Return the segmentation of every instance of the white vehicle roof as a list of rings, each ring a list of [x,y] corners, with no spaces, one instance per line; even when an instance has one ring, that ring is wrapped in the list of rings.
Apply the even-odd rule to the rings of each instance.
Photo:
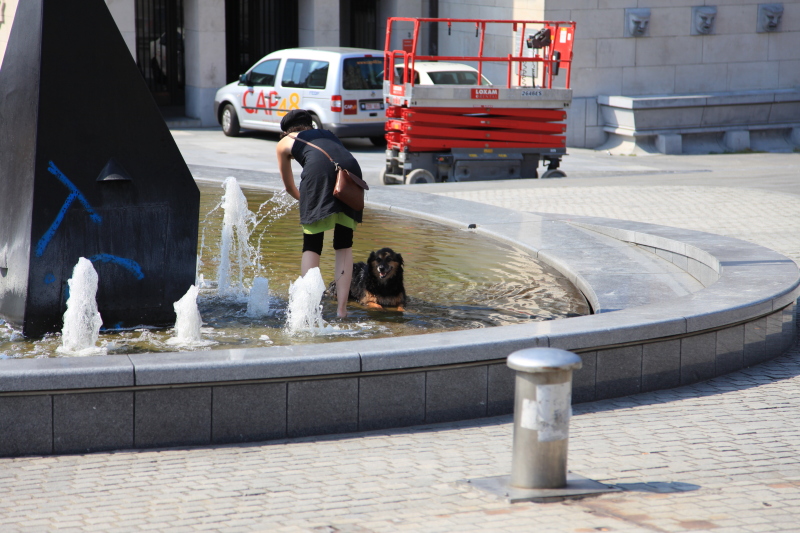
[[[414,63],[414,68],[420,72],[460,71],[477,72],[477,69],[465,64],[450,62],[426,61],[418,61]]]
[[[477,80],[477,69],[471,66],[461,63],[438,61],[418,61],[413,64],[416,75],[416,83],[423,85],[436,84],[442,84],[442,85],[463,83],[467,80],[458,80],[448,73],[452,73],[467,72],[475,75],[475,80]],[[404,66],[395,64],[396,74],[401,75]],[[491,85],[491,82],[487,79],[485,75],[482,75],[483,85]],[[452,78],[451,80],[435,79],[444,77],[445,76]],[[437,76],[438,73],[442,73],[442,76]],[[463,78],[463,75],[456,77]]]
[[[314,58],[340,56],[359,56],[367,55],[383,57],[383,51],[371,49],[344,47],[302,47],[298,48],[285,49],[273,52],[264,57],[283,57],[290,56],[301,59],[308,58]]]

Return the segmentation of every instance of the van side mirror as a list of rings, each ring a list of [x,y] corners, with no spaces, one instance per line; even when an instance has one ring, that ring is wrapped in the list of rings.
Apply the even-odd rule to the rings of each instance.
[[[248,78],[246,72],[245,74],[241,74],[239,78],[239,84],[242,85],[247,85],[248,83]]]

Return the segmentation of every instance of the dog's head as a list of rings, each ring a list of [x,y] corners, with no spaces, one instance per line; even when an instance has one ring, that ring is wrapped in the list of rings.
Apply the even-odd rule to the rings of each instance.
[[[375,252],[371,252],[367,263],[372,274],[378,279],[382,281],[387,281],[402,272],[403,268],[403,259],[401,254],[395,252],[390,248],[383,248]]]

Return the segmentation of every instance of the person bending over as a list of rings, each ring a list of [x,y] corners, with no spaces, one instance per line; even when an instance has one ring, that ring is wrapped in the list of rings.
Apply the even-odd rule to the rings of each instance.
[[[311,268],[319,267],[325,231],[334,229],[333,246],[335,250],[335,281],[337,293],[337,316],[347,317],[347,304],[353,268],[352,248],[354,231],[357,223],[362,222],[362,211],[356,211],[333,196],[337,173],[335,166],[321,151],[303,142],[296,141],[294,137],[317,145],[330,155],[332,159],[342,167],[362,178],[362,173],[358,162],[334,134],[326,130],[314,129],[311,114],[302,109],[296,109],[287,113],[281,121],[282,138],[276,147],[280,174],[287,193],[298,201],[300,206],[300,219],[304,236],[301,269],[303,277]],[[297,160],[302,167],[299,189],[295,182],[291,165],[291,159]]]

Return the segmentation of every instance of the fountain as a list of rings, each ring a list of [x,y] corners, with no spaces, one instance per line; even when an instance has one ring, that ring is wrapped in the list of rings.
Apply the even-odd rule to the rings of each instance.
[[[322,317],[335,315],[334,300],[319,297],[323,281],[297,280],[298,255],[302,238],[297,225],[297,204],[284,193],[242,189],[234,178],[225,179],[222,188],[200,183],[202,226],[197,267],[196,298],[182,297],[175,310],[185,307],[187,317],[202,313],[202,340],[190,334],[191,342],[175,331],[143,324],[121,329],[102,329],[100,341],[110,354],[259,347],[410,335],[427,332],[503,325],[584,314],[588,311],[584,299],[564,277],[533,262],[524,254],[507,247],[498,247],[480,238],[473,230],[462,232],[388,213],[374,212],[358,232],[354,252],[357,260],[365,260],[371,250],[386,244],[400,248],[413,264],[405,282],[412,295],[412,304],[404,313],[371,311],[353,303],[348,320],[327,324]],[[49,357],[60,338],[52,336],[26,342],[11,329],[8,336],[0,329],[0,357]],[[234,289],[223,296],[218,290],[219,271],[222,263]],[[321,272],[330,271],[333,254],[323,254]],[[437,252],[430,255],[430,235],[437,235]],[[306,289],[314,285],[316,296],[310,297]],[[244,265],[240,264],[238,249],[243,249]]]
[[[167,344],[174,345],[190,346],[195,345],[209,345],[214,343],[202,340],[201,333],[202,319],[197,305],[198,289],[195,285],[192,285],[184,296],[178,301],[173,304],[176,315],[175,330],[175,336],[167,340]]]
[[[326,327],[326,323],[322,317],[322,307],[320,303],[326,288],[319,267],[315,267],[308,270],[305,276],[301,276],[289,287],[289,302],[287,314],[286,328],[293,336],[303,332],[307,332],[313,335],[323,331]]]
[[[224,212],[220,256],[217,279],[217,293],[223,297],[244,297],[247,293],[244,281],[246,268],[258,268],[259,258],[258,250],[249,243],[252,229],[256,224],[256,216],[248,207],[247,201],[235,177],[228,177],[223,184],[225,193],[220,204]],[[230,262],[232,254],[236,261]]]
[[[255,318],[267,316],[270,314],[270,303],[269,280],[263,277],[255,277],[248,296],[247,311],[246,313],[248,317]]]
[[[723,237],[651,225],[580,217],[540,216],[409,191],[375,188],[367,201],[373,215],[380,209],[417,217],[378,234],[382,244],[401,248],[408,264],[430,261],[424,271],[440,277],[409,292],[432,299],[456,284],[444,309],[445,319],[476,310],[474,302],[453,303],[475,272],[456,270],[458,262],[441,266],[445,232],[428,231],[415,255],[405,252],[413,229],[430,219],[480,239],[493,238],[519,248],[528,268],[535,257],[566,275],[585,293],[597,313],[568,320],[532,321],[526,308],[512,324],[406,336],[392,335],[345,342],[266,347],[234,345],[222,350],[170,354],[148,353],[55,359],[40,351],[37,358],[0,361],[0,455],[74,453],[103,450],[250,441],[397,427],[506,414],[513,404],[513,374],[505,365],[505,356],[521,348],[544,345],[579,352],[584,366],[574,375],[573,401],[580,402],[693,383],[776,357],[794,342],[799,270],[791,260],[758,246]],[[71,3],[55,0],[20,1],[0,78],[0,149],[13,157],[0,157],[0,313],[30,336],[59,329],[68,269],[85,256],[98,271],[98,309],[112,326],[172,321],[172,307],[191,285],[195,275],[198,213],[196,188],[102,0],[86,0],[77,12]],[[83,86],[106,87],[111,79],[114,90],[94,95],[99,112],[88,121],[84,108],[62,104],[81,101]],[[423,333],[411,305],[405,313],[381,315]],[[467,265],[480,258],[470,247]],[[358,228],[365,246],[375,247]],[[493,254],[494,270],[503,261]],[[526,277],[520,287],[534,286]]]
[[[75,267],[72,276],[68,281],[69,291],[69,296],[67,300],[67,309],[63,316],[62,343],[57,350],[60,354],[83,356],[105,354],[105,349],[96,346],[99,336],[99,331],[103,322],[96,303],[96,296],[98,285],[98,276],[92,264],[88,259],[81,257]]]
[[[174,354],[142,353],[66,359],[15,359],[0,361],[0,421],[7,430],[0,439],[0,455],[43,454],[249,441],[388,428],[510,413],[513,402],[513,376],[503,358],[522,347],[545,346],[570,349],[580,354],[584,365],[574,376],[573,402],[582,402],[691,383],[776,357],[792,344],[795,334],[795,303],[798,293],[798,271],[793,262],[769,250],[733,239],[644,224],[572,216],[566,221],[439,197],[433,202],[423,192],[372,190],[369,201],[387,210],[417,215],[417,219],[390,219],[393,233],[381,228],[375,235],[385,243],[388,235],[399,234],[414,264],[424,264],[428,250],[435,261],[420,269],[445,278],[422,281],[411,293],[437,295],[462,276],[458,264],[495,261],[493,270],[500,270],[501,254],[476,252],[471,241],[466,247],[469,254],[443,266],[442,257],[452,233],[428,227],[425,218],[448,222],[456,236],[479,240],[487,236],[514,243],[526,250],[529,270],[532,256],[558,266],[581,286],[598,312],[590,316],[540,322],[521,320],[510,325],[405,336],[390,335],[363,340],[286,346],[234,348]],[[281,298],[271,296],[270,318],[283,323]],[[373,246],[368,223],[358,232],[367,247]],[[414,327],[413,305],[408,312],[393,316]],[[292,256],[277,272],[296,269],[296,256]],[[511,286],[537,288],[529,278]],[[275,246],[274,235],[297,233],[276,229],[268,248]],[[446,297],[453,301],[464,289],[460,286]],[[95,427],[104,427],[102,442],[97,441]],[[464,314],[463,305],[452,307],[453,314]],[[385,216],[373,209],[371,219]],[[285,248],[297,252],[297,242]]]

